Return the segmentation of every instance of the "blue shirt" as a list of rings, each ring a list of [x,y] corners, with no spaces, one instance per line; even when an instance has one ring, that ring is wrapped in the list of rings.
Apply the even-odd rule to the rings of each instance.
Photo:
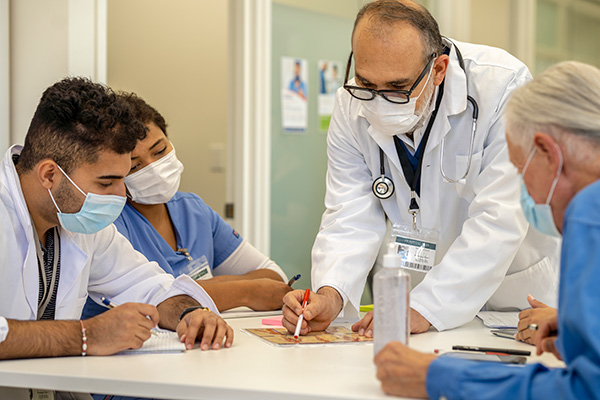
[[[149,260],[158,262],[161,268],[168,273],[177,276],[183,272],[190,261],[189,257],[195,260],[205,255],[212,270],[214,270],[236,250],[243,240],[239,234],[198,196],[192,193],[177,192],[174,196],[166,205],[175,230],[177,249],[187,249],[188,255],[181,251],[174,251],[144,216],[139,213],[128,201],[120,215],[114,223],[120,233],[124,235],[132,244],[134,248],[146,256]],[[82,315],[83,318],[91,318],[107,309],[88,299]]]
[[[426,385],[430,398],[436,399],[443,395],[449,399],[600,399],[600,313],[597,308],[600,303],[600,180],[581,190],[572,200],[567,209],[564,221],[559,294],[557,347],[567,367],[549,369],[540,364],[517,366],[475,362],[447,357],[440,357],[432,363],[428,371]]]

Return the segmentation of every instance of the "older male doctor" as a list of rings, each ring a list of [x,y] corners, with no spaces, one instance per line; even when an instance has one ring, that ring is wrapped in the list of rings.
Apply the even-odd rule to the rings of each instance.
[[[531,78],[526,66],[504,51],[490,47],[451,41],[441,37],[435,20],[423,7],[411,1],[380,0],[366,4],[357,16],[352,37],[355,77],[339,89],[328,135],[328,163],[326,207],[312,253],[312,283],[315,290],[304,313],[301,334],[326,328],[336,316],[356,317],[365,281],[385,238],[386,218],[396,225],[391,239],[406,251],[414,285],[411,295],[411,329],[413,333],[426,331],[432,324],[438,330],[454,328],[471,320],[480,309],[501,310],[528,308],[526,297],[530,293],[542,301],[556,304],[558,239],[542,235],[528,225],[519,207],[519,189],[515,171],[508,159],[501,115],[509,94]],[[292,330],[300,313],[301,292],[293,291],[285,297],[284,325]],[[372,334],[372,315],[353,327],[361,333]]]

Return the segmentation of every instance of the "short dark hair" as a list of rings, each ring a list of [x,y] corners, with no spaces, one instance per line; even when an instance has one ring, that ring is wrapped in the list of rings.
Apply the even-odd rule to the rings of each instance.
[[[118,96],[126,102],[131,108],[133,113],[133,117],[145,125],[153,123],[161,129],[166,136],[167,134],[167,124],[164,118],[155,108],[151,106],[136,94],[132,92],[119,92]]]
[[[45,159],[52,159],[68,173],[84,162],[93,163],[97,161],[99,151],[109,150],[119,154],[131,153],[139,139],[145,136],[144,126],[132,117],[130,107],[109,88],[85,78],[74,77],[61,80],[44,91],[31,122],[25,139],[25,143],[16,166],[20,172],[29,172],[39,162]]]
[[[414,7],[397,0],[376,0],[365,4],[358,13],[353,27],[352,38],[360,20],[367,16],[369,17],[380,26],[387,27],[391,24],[398,21],[404,21],[409,23],[417,29],[421,35],[425,48],[424,60],[427,62],[432,54],[440,55],[443,52],[444,46],[437,22],[425,7],[415,3]]]

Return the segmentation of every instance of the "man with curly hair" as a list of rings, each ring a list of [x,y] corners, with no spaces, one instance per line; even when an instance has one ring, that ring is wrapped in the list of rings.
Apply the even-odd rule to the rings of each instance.
[[[210,297],[195,282],[185,275],[175,279],[135,250],[112,224],[126,202],[124,180],[131,166],[130,153],[145,133],[144,127],[132,117],[130,108],[108,88],[81,78],[67,78],[45,90],[34,115],[23,146],[13,145],[7,152],[0,166],[0,252],[3,258],[0,269],[0,359],[83,355],[110,355],[126,349],[139,348],[150,337],[153,326],[174,330],[190,350],[197,338],[203,350],[229,347],[233,339],[232,330],[219,316]],[[120,305],[94,318],[79,321],[87,296],[99,301],[103,296]],[[28,398],[28,391],[0,388],[0,398]],[[72,398],[70,394],[56,393],[56,398]],[[37,398],[48,396],[38,393]]]

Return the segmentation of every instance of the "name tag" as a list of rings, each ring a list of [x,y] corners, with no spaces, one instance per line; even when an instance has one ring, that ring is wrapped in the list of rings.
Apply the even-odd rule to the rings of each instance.
[[[29,396],[30,400],[55,400],[54,391],[48,390],[34,389],[30,389],[29,394]]]
[[[201,257],[190,262],[186,267],[187,272],[184,272],[194,280],[204,280],[209,279],[213,277],[207,258],[205,256],[201,256]]]
[[[423,229],[416,231],[406,226],[394,224],[392,231],[392,241],[395,243],[398,254],[403,254],[404,259],[403,268],[427,273],[432,269],[435,263],[435,258],[437,246],[438,233],[434,230],[429,230]]]

